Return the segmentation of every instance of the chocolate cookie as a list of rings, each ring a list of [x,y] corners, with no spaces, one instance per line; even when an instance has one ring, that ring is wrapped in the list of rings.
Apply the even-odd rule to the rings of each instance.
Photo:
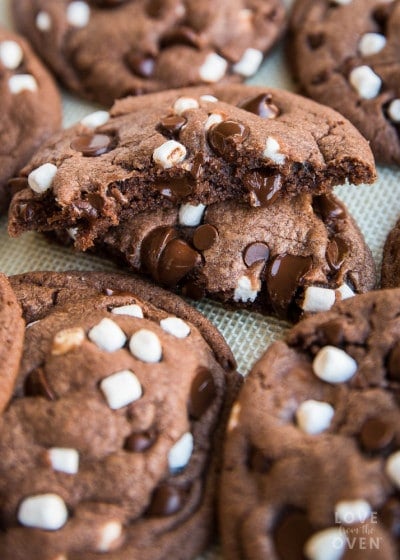
[[[400,165],[400,54],[398,40],[400,25],[400,2],[379,0],[296,0],[293,8],[290,25],[289,57],[302,91],[314,99],[339,111],[351,121],[370,142],[378,162]]]
[[[221,517],[225,557],[230,559],[311,560],[395,560],[399,557],[400,473],[400,360],[400,290],[384,290],[361,295],[335,305],[331,310],[303,320],[288,333],[285,340],[274,343],[252,369],[233,408],[229,423],[222,482]]]
[[[213,533],[213,502],[223,425],[229,403],[236,393],[240,378],[225,359],[231,354],[227,347],[209,345],[198,328],[185,318],[190,315],[203,324],[208,335],[216,330],[180,299],[147,284],[129,277],[103,273],[33,273],[10,279],[28,320],[21,363],[12,402],[0,418],[0,480],[1,514],[0,557],[5,560],[30,559],[51,560],[65,558],[76,560],[141,558],[148,560],[171,558],[191,559],[207,545]],[[184,312],[184,319],[171,313],[171,308]],[[162,298],[157,308],[148,300]]]
[[[6,211],[10,197],[7,181],[19,171],[44,141],[60,127],[61,121],[61,105],[59,95],[51,77],[39,61],[25,41],[14,33],[0,27],[0,101],[1,105],[0,138],[0,212]]]
[[[14,197],[10,213],[9,231],[12,237],[30,229],[44,231],[77,228],[80,249],[87,249],[110,228],[142,211],[188,203],[193,205],[206,204],[229,199],[242,200],[255,207],[270,205],[282,195],[306,192],[316,194],[328,191],[335,185],[348,181],[356,184],[372,182],[375,178],[374,162],[367,143],[350,123],[329,109],[285,91],[239,85],[239,86],[176,90],[126,99],[116,103],[110,115],[106,112],[97,112],[87,117],[79,124],[57,135],[33,158],[20,177],[27,185]]]
[[[278,39],[283,31],[285,16],[282,0],[220,0],[216,3],[211,0],[204,0],[200,3],[196,0],[95,0],[81,1],[59,0],[15,0],[12,4],[16,25],[27,36],[46,62],[67,87],[88,98],[110,106],[116,98],[205,83],[240,81],[254,74],[263,60],[264,55]]]
[[[384,246],[383,255],[381,274],[381,284],[383,288],[389,288],[400,287],[400,219],[398,221],[389,233]]]
[[[197,299],[206,296],[295,320],[304,312],[314,312],[330,308],[336,300],[372,289],[375,283],[373,259],[360,231],[342,203],[332,194],[314,196],[305,194],[279,200],[270,208],[254,208],[233,202],[217,203],[209,206],[185,204],[178,208],[138,214],[134,220],[126,219],[118,226],[110,229],[96,245],[95,250],[101,254],[108,253],[118,264],[127,266],[133,270],[151,276],[157,283]],[[76,234],[75,230],[58,232],[58,238],[67,243],[71,243]]]

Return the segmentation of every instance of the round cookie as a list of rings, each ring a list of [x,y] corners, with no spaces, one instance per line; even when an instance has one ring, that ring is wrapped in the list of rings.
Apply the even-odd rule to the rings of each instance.
[[[47,138],[61,127],[61,104],[59,94],[52,79],[25,40],[5,28],[0,27],[0,95],[1,109],[0,132],[0,212],[4,212],[7,208],[11,196],[6,182],[20,171],[32,155]],[[18,180],[14,187],[18,186]]]
[[[168,309],[153,306],[148,300],[163,292],[147,284],[148,298],[136,296],[134,279],[116,275],[75,273],[34,273],[11,279],[27,316],[34,320],[26,328],[23,354],[12,402],[0,418],[0,493],[2,500],[0,555],[3,560],[51,560],[64,558],[79,560],[140,558],[154,560],[177,557],[190,560],[208,544],[213,533],[214,494],[223,426],[229,405],[241,380],[231,366],[221,366],[221,351],[211,348],[196,325],[171,314],[169,307],[191,309],[176,297],[164,294]],[[145,289],[147,283],[138,281],[139,292]],[[49,298],[50,292],[61,296]]]
[[[16,25],[30,40],[43,59],[68,88],[88,98],[110,106],[116,98],[205,83],[242,81],[256,72],[265,54],[279,38],[284,28],[285,12],[282,0],[219,0],[218,4],[210,0],[205,0],[200,3],[196,0],[98,0],[82,1],[60,0],[15,0],[12,4]]]
[[[303,92],[314,99],[337,110],[350,120],[371,143],[371,147],[378,162],[400,165],[400,87],[399,70],[400,53],[398,43],[400,23],[400,2],[396,0],[296,0],[291,15],[288,52],[295,75]]]
[[[399,557],[400,421],[399,395],[400,315],[400,289],[370,292],[339,303],[329,311],[317,314],[298,323],[286,336],[285,340],[273,343],[252,369],[233,407],[228,426],[220,502],[224,557],[234,560],[260,559],[281,560],[394,560]]]
[[[76,228],[79,233],[79,248],[87,249],[112,226],[142,211],[188,203],[194,205],[211,203],[229,199],[242,200],[254,207],[269,206],[282,196],[305,192],[319,194],[347,181],[356,184],[374,182],[375,167],[368,144],[351,124],[336,112],[289,92],[267,88],[240,86],[183,89],[124,99],[114,105],[110,115],[106,112],[97,112],[84,118],[81,123],[55,136],[26,166],[20,177],[25,184],[13,199],[9,221],[9,231],[12,237],[30,229],[42,231]]]
[[[384,288],[391,288],[400,287],[400,221],[399,219],[395,225],[389,233],[386,240],[383,251],[383,256],[381,274],[381,286]]]

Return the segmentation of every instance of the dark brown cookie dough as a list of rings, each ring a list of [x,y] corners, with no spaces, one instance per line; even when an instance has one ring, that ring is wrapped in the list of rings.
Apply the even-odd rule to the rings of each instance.
[[[194,324],[171,313],[170,307],[185,310],[194,317],[198,314],[176,297],[165,293],[159,308],[149,302],[163,291],[139,280],[138,291],[148,290],[148,297],[137,296],[134,279],[114,274],[58,273],[29,273],[10,279],[26,316],[33,320],[27,326],[21,363],[12,402],[0,418],[0,480],[1,514],[0,557],[5,560],[51,560],[64,558],[79,560],[140,558],[146,560],[172,558],[191,559],[207,545],[212,535],[214,494],[223,426],[228,407],[239,384],[239,377],[230,365],[222,366],[221,354],[229,354],[229,349],[214,351]]]
[[[0,130],[0,212],[5,211],[9,203],[10,192],[6,182],[12,177],[24,166],[32,155],[46,139],[60,128],[61,122],[61,106],[59,94],[51,77],[23,38],[10,31],[0,27],[0,99],[1,107]],[[14,187],[18,186],[16,181]]]
[[[399,219],[395,225],[389,233],[384,246],[383,255],[381,274],[381,284],[383,288],[389,288],[400,287],[400,221]]]
[[[61,0],[15,0],[12,4],[16,25],[30,40],[37,51],[67,87],[88,98],[110,106],[116,98],[205,83],[242,81],[256,72],[265,54],[279,38],[284,28],[285,14],[282,0],[202,0],[160,0],[79,1]]]
[[[374,162],[367,143],[353,126],[336,112],[286,91],[240,85],[230,87],[194,88],[128,98],[115,104],[111,113],[99,112],[85,118],[83,122],[55,136],[31,161],[20,176],[26,180],[26,186],[14,197],[10,213],[9,232],[14,236],[28,230],[48,231],[78,227],[80,249],[88,248],[110,228],[142,211],[175,206],[182,203],[207,204],[228,199],[243,200],[255,207],[270,205],[281,196],[308,192],[317,194],[328,191],[334,186],[348,181],[356,184],[373,182],[375,178]]]
[[[399,556],[398,517],[400,513],[400,411],[399,407],[400,353],[400,290],[383,290],[357,296],[338,304],[328,311],[303,320],[288,333],[284,341],[274,343],[252,369],[233,408],[228,427],[221,496],[221,520],[225,557],[230,559],[309,560],[396,560]]]
[[[329,309],[336,301],[374,288],[375,276],[373,259],[360,231],[344,206],[333,194],[316,196],[302,195],[281,199],[269,208],[254,208],[233,202],[217,203],[207,207],[186,205],[171,209],[139,214],[134,219],[122,221],[118,227],[111,228],[96,245],[95,250],[100,254],[108,254],[119,264],[149,276],[157,283],[197,299],[204,296],[267,313],[272,313],[284,318],[297,319],[303,312],[314,312]],[[76,231],[58,232],[58,240],[71,245]]]
[[[400,165],[400,51],[398,39],[400,31],[400,2],[379,0],[296,0],[291,16],[288,54],[302,91],[310,97],[339,111],[352,122],[371,143],[371,147],[378,162]]]

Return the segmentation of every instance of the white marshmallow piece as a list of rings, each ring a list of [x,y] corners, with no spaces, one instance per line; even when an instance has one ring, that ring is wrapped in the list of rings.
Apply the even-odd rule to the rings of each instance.
[[[174,140],[169,140],[154,150],[153,155],[153,160],[164,169],[169,169],[175,165],[180,163],[185,159],[187,151],[184,145]]]
[[[16,41],[10,40],[5,40],[0,43],[0,60],[4,67],[9,69],[14,70],[19,67],[22,62],[23,58],[23,52],[21,47]]]
[[[37,15],[35,20],[36,26],[40,31],[45,32],[49,31],[52,27],[52,21],[50,16],[48,12],[44,11],[39,11]]]
[[[108,111],[100,110],[92,113],[86,116],[80,121],[82,125],[86,126],[87,128],[94,129],[108,122],[110,118],[110,114]]]
[[[333,527],[318,532],[308,539],[304,547],[305,556],[310,560],[340,560],[343,556],[346,549],[346,534],[339,528]]]
[[[131,305],[126,305],[114,308],[110,311],[114,314],[121,315],[126,315],[138,318],[142,318],[144,317],[142,309],[139,305],[135,304],[129,304]]]
[[[206,102],[214,102],[212,103],[218,102],[218,98],[210,94],[206,94],[201,96],[200,95],[200,100]]]
[[[216,53],[209,53],[199,70],[200,78],[205,82],[211,83],[219,81],[225,74],[227,70],[228,64],[226,60]]]
[[[32,190],[38,194],[41,194],[51,188],[54,179],[57,172],[57,168],[54,164],[46,163],[33,170],[28,176],[28,182],[29,186]]]
[[[10,77],[8,81],[9,89],[12,94],[16,95],[24,91],[36,92],[38,89],[38,85],[36,79],[30,74],[17,74]]]
[[[351,0],[333,0],[333,3],[339,5],[346,5],[351,3],[353,1]]]
[[[251,281],[247,276],[241,276],[238,281],[237,286],[234,292],[234,301],[249,302],[247,301],[254,302],[258,294],[258,291],[253,289]]]
[[[81,28],[85,27],[88,23],[90,19],[90,10],[89,6],[86,2],[82,1],[74,1],[69,4],[67,8],[66,17],[67,21],[71,26]]]
[[[88,338],[100,349],[107,352],[113,352],[121,349],[124,345],[127,339],[126,335],[119,326],[119,325],[110,319],[104,318],[88,332]]]
[[[271,160],[275,163],[279,165],[283,164],[285,162],[286,156],[280,152],[280,146],[276,139],[272,137],[268,137],[266,141],[265,149],[262,156]]]
[[[242,57],[232,68],[233,72],[241,75],[245,77],[249,77],[255,74],[260,66],[263,59],[263,54],[260,50],[252,48],[247,48]]]
[[[399,123],[400,121],[400,99],[394,99],[390,104],[388,108],[388,114],[390,118],[393,122]]]
[[[315,357],[312,365],[315,375],[324,381],[333,384],[345,382],[352,378],[357,370],[357,364],[355,360],[343,350],[333,346],[327,345],[320,350]]]
[[[302,305],[302,309],[306,312],[317,312],[322,311],[329,310],[335,302],[335,291],[331,289],[314,286],[309,286],[305,291],[304,299]]]
[[[113,520],[115,521],[110,521],[103,525],[99,537],[96,548],[98,552],[107,552],[113,549],[118,542],[121,537],[122,533],[122,526],[120,522]]]
[[[328,429],[335,412],[332,406],[328,403],[309,399],[311,400],[304,401],[298,408],[296,412],[296,418],[299,428],[304,432],[311,435],[319,434]]]
[[[171,472],[175,472],[180,470],[184,468],[188,463],[192,454],[194,445],[193,442],[193,436],[190,432],[186,432],[173,446],[170,450],[168,454],[168,462],[169,468]]]
[[[204,124],[204,127],[206,131],[210,129],[213,125],[220,123],[224,120],[222,115],[218,113],[212,113],[211,116],[210,114]]]
[[[129,344],[130,351],[136,358],[144,362],[153,363],[159,362],[162,357],[162,349],[160,341],[157,335],[152,331],[145,329],[141,329],[131,336]]]
[[[398,488],[400,488],[400,451],[397,451],[389,456],[386,463],[385,471],[388,476],[393,484]]]
[[[343,501],[338,502],[335,506],[335,521],[348,525],[355,524],[364,523],[370,518],[372,511],[370,504],[366,500],[360,499],[359,500]]]
[[[48,456],[53,470],[70,474],[76,474],[79,469],[79,454],[77,450],[72,448],[52,448],[48,450]]]
[[[359,52],[363,56],[367,56],[375,54],[381,51],[385,46],[387,41],[385,36],[380,33],[365,33],[361,38],[358,47]]]
[[[173,107],[174,111],[177,115],[181,115],[186,111],[190,109],[195,109],[199,108],[199,104],[197,100],[193,98],[187,97],[179,97],[175,102]]]
[[[110,408],[116,410],[126,406],[131,403],[139,399],[143,393],[141,384],[135,374],[129,370],[122,370],[111,375],[101,381],[100,388],[104,395]]]
[[[21,503],[18,510],[18,520],[23,526],[54,531],[60,529],[66,522],[68,518],[68,512],[65,503],[61,497],[55,494],[50,493],[27,497]]]
[[[205,210],[206,206],[202,204],[195,205],[187,204],[182,204],[179,209],[179,224],[186,226],[191,226],[191,227],[199,225],[201,223]]]
[[[191,330],[188,324],[181,319],[176,317],[168,317],[160,321],[160,325],[163,330],[168,333],[176,337],[181,339],[185,338],[190,334]]]
[[[347,285],[349,284],[344,283],[336,289],[336,291],[339,295],[341,300],[347,299],[355,296],[355,294],[353,290]]]
[[[381,78],[369,67],[365,65],[363,65],[353,69],[350,74],[349,79],[350,83],[360,96],[361,98],[368,99],[374,99],[378,94],[382,84]]]

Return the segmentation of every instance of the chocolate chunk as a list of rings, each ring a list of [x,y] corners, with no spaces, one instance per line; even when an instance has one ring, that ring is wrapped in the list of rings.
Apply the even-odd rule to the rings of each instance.
[[[245,174],[243,178],[243,183],[250,194],[250,199],[252,206],[259,207],[266,207],[275,201],[279,194],[282,184],[282,179],[280,175],[270,175],[263,171],[254,171]]]
[[[202,251],[211,248],[218,239],[218,233],[217,229],[213,226],[209,224],[205,224],[198,227],[195,231],[193,237],[193,244],[197,249]]]
[[[153,75],[155,66],[155,60],[150,56],[146,56],[140,55],[135,52],[130,52],[126,57],[126,62],[129,68],[138,76],[145,78],[149,78]]]
[[[398,341],[393,347],[389,354],[387,365],[387,374],[388,378],[396,381],[400,381],[400,341]]]
[[[178,115],[168,115],[161,118],[159,125],[162,130],[174,136],[177,136],[182,127],[187,123],[187,119],[185,117]]]
[[[212,126],[208,132],[208,140],[213,149],[219,154],[225,157],[234,157],[236,144],[243,142],[248,136],[250,132],[249,128],[245,125],[239,122],[229,119],[226,120]]]
[[[125,441],[124,447],[127,451],[136,452],[143,452],[150,448],[154,444],[155,440],[154,435],[147,431],[139,433],[132,433]]]
[[[267,261],[269,257],[269,252],[270,254],[269,248],[267,244],[262,242],[254,242],[246,247],[243,253],[243,259],[245,264],[249,267],[253,264],[260,261]]]
[[[172,515],[178,512],[183,506],[185,494],[183,490],[174,486],[167,484],[163,484],[156,488],[154,492],[147,512],[149,516],[159,517]]]
[[[335,198],[329,194],[322,194],[324,195],[315,196],[313,200],[313,206],[314,210],[321,218],[325,222],[329,222],[332,220],[336,220],[341,218],[345,218],[345,210],[343,206],[336,197]]]
[[[273,535],[275,547],[277,553],[277,557],[281,560],[302,560],[304,557],[304,546],[310,536],[314,533],[314,529],[309,520],[305,512],[299,511],[290,511],[284,515],[275,529]]]
[[[216,396],[216,386],[211,371],[204,367],[200,367],[192,383],[188,405],[189,415],[196,420],[200,418],[212,403]]]
[[[361,429],[360,436],[361,444],[365,450],[373,452],[373,451],[378,452],[383,450],[390,445],[395,435],[395,428],[390,422],[378,417],[371,417],[365,421]]]
[[[112,149],[113,141],[108,135],[102,134],[95,134],[93,135],[82,135],[75,138],[71,143],[71,148],[76,151],[81,152],[83,156],[90,157],[99,156],[109,151]]]
[[[248,99],[238,104],[239,107],[249,112],[256,114],[262,118],[269,119],[273,119],[280,115],[280,111],[276,105],[272,103],[272,98],[271,94],[260,94],[256,96]]]
[[[191,248],[186,242],[180,239],[172,239],[166,246],[160,257],[158,270],[158,274],[161,283],[170,287],[174,286],[187,274],[194,268],[199,261],[199,254]]]
[[[42,396],[50,400],[56,400],[57,396],[51,387],[44,371],[40,368],[39,368],[32,371],[26,378],[24,388],[24,392],[26,396]]]

